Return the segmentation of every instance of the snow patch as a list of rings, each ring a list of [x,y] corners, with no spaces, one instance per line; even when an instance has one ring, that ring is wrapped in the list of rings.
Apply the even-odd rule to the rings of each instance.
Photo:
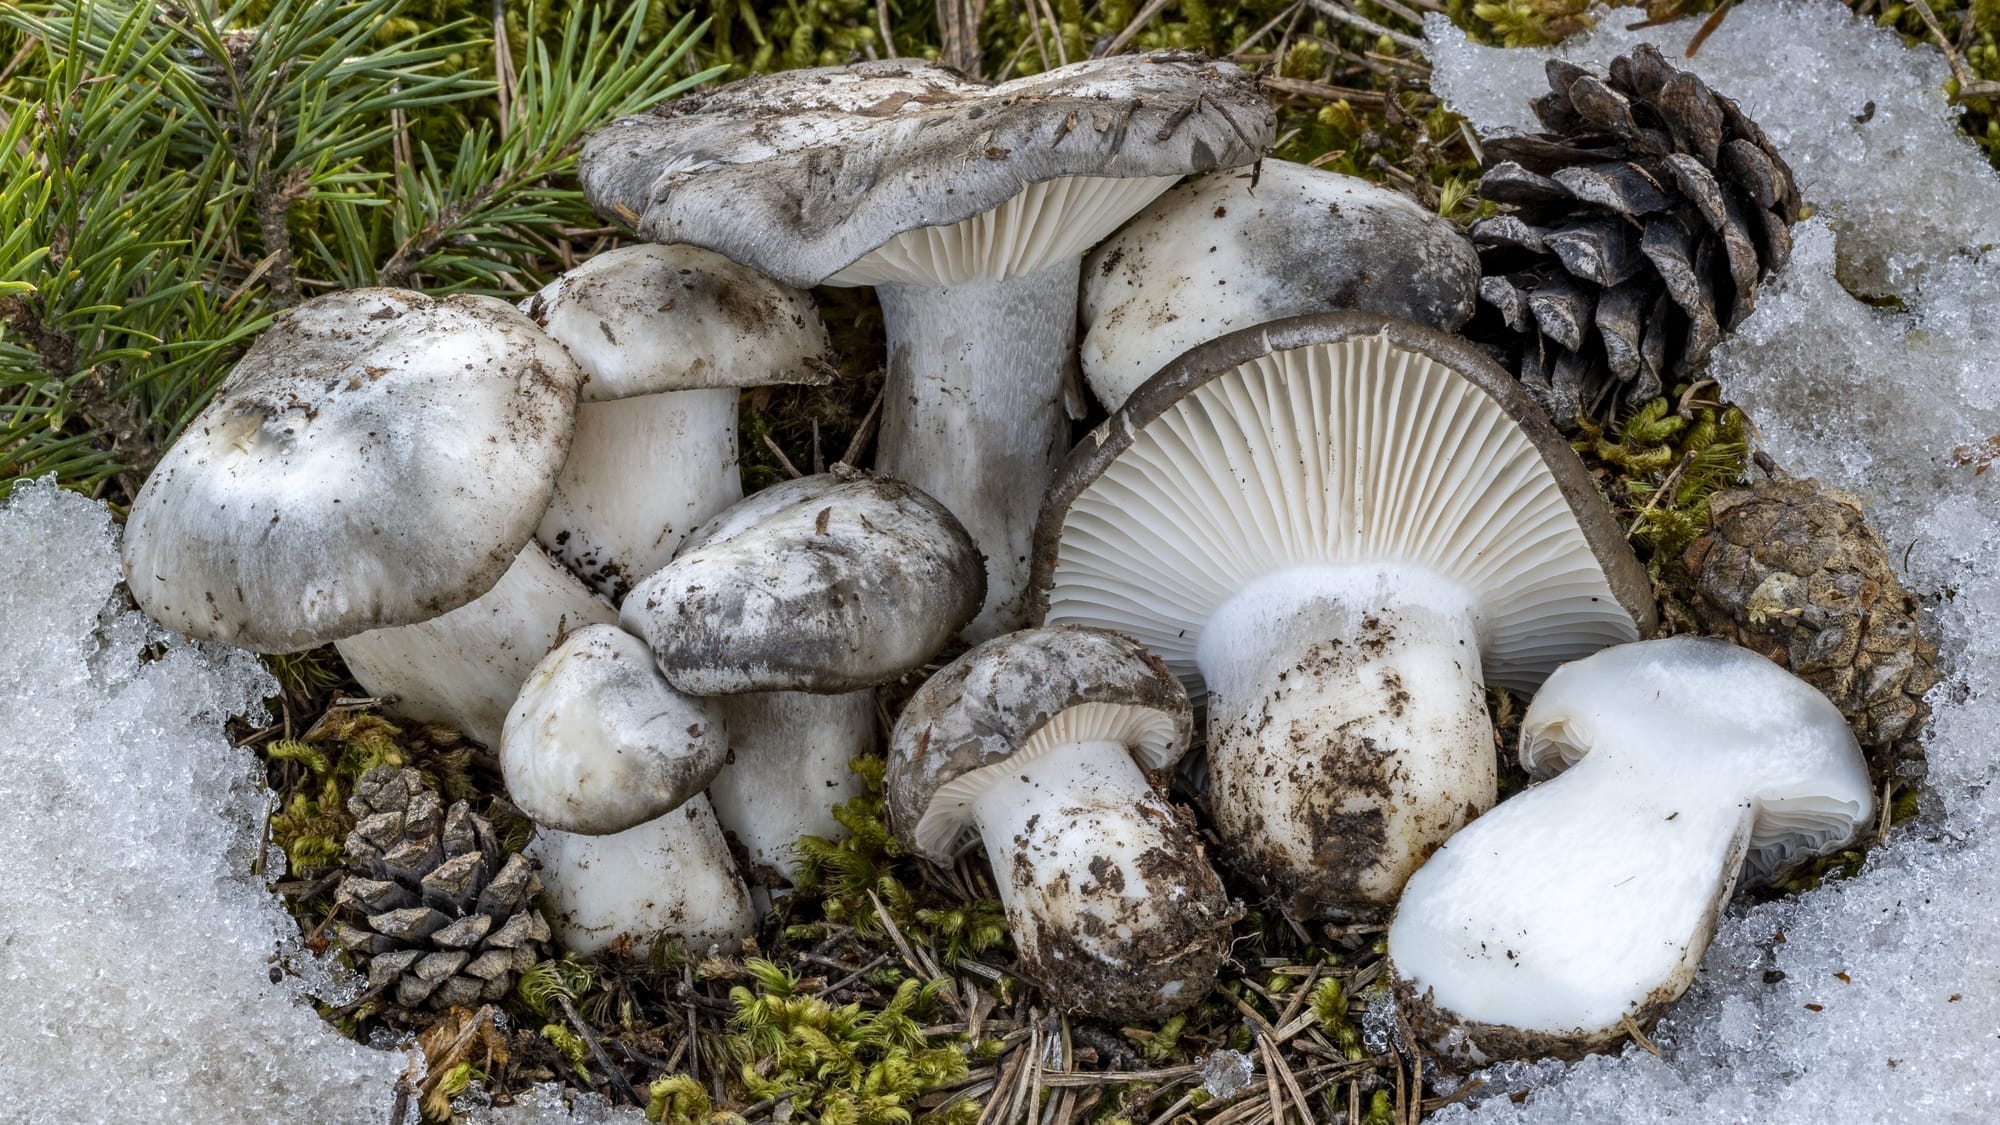
[[[248,652],[176,640],[129,607],[121,588],[115,530],[106,507],[44,483],[19,486],[0,507],[0,687],[0,810],[0,1007],[8,1021],[0,1040],[0,1121],[63,1123],[105,1120],[241,1122],[384,1122],[408,1056],[348,1042],[317,1016],[308,997],[336,995],[330,967],[303,951],[297,926],[253,869],[270,798],[254,754],[231,746],[222,726],[233,715],[260,722],[276,683]]]

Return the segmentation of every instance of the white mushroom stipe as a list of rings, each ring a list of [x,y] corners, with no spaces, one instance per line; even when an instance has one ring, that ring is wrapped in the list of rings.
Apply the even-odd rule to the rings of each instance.
[[[334,642],[353,676],[371,694],[392,699],[391,712],[414,720],[450,724],[488,747],[498,746],[508,712],[535,666],[566,633],[588,625],[615,623],[617,612],[531,541],[492,589],[467,605],[425,622],[362,633]]]
[[[1441,1041],[1463,1063],[1527,1053],[1576,1055],[1605,1047],[1657,1016],[1688,987],[1740,873],[1760,882],[1798,858],[1841,846],[1870,821],[1875,801],[1858,745],[1836,708],[1814,689],[1761,656],[1714,639],[1682,637],[1612,648],[1553,674],[1522,719],[1521,763],[1538,774],[1568,771],[1509,800],[1452,838],[1409,882],[1389,935],[1389,953],[1405,1008],[1421,1034]]]
[[[711,780],[708,793],[719,821],[743,849],[751,869],[746,873],[757,887],[791,881],[797,873],[796,841],[803,835],[838,840],[848,832],[831,814],[834,807],[866,792],[862,779],[849,768],[849,761],[875,749],[877,719],[874,689],[824,695],[795,692],[770,692],[715,698],[727,728],[730,764]]]
[[[987,594],[984,606],[964,631],[968,640],[984,639],[1019,626],[1036,508],[1043,487],[1067,449],[1068,420],[1063,397],[1074,381],[1075,305],[1078,261],[1071,261],[1007,280],[967,282],[951,286],[897,284],[878,287],[889,344],[877,466],[881,472],[921,489],[957,515],[985,558]]]
[[[498,756],[511,801],[540,826],[599,836],[622,831],[663,815],[700,793],[723,765],[730,748],[716,704],[676,692],[654,666],[644,642],[611,625],[592,625],[571,634],[535,667],[506,718]]]
[[[822,383],[830,377],[827,337],[809,296],[710,251],[683,245],[634,244],[596,255],[522,302],[521,308],[563,346],[590,378],[583,385],[572,449],[536,534],[545,548],[615,603],[638,581],[668,563],[690,531],[741,498],[737,440],[738,389],[774,383]]]
[[[542,828],[525,851],[541,865],[541,878],[553,909],[553,930],[566,949],[586,956],[625,943],[642,955],[656,937],[678,940],[697,955],[719,946],[724,953],[735,953],[755,929],[755,913],[706,797],[697,796],[662,817],[613,835],[589,836]]]
[[[1418,569],[1350,565],[1293,567],[1257,579],[1217,610],[1201,634],[1195,657],[1210,690],[1208,716],[1209,803],[1219,834],[1237,842],[1239,864],[1273,874],[1304,864],[1319,868],[1318,891],[1345,901],[1388,902],[1437,843],[1492,806],[1498,795],[1493,733],[1482,687],[1477,606],[1467,588]]]
[[[555,495],[535,534],[542,545],[600,593],[617,600],[637,582],[669,561],[688,532],[741,498],[737,435],[739,391],[733,387],[662,392],[623,400],[580,403],[576,437],[558,480]]]

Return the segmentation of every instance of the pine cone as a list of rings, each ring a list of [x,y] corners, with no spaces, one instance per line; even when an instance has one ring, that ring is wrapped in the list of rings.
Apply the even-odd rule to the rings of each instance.
[[[1498,135],[1484,140],[1481,194],[1516,209],[1475,223],[1470,232],[1481,256],[1480,314],[1467,333],[1506,350],[1523,385],[1560,427],[1570,429],[1581,413],[1610,418],[1618,404],[1647,401],[1699,369],[1720,338],[1750,314],[1761,278],[1785,264],[1801,203],[1790,170],[1758,126],[1730,99],[1714,93],[1697,77],[1670,65],[1647,43],[1611,63],[1608,78],[1554,58],[1546,65],[1551,91],[1531,103],[1548,133]]]
[[[1938,682],[1936,647],[1921,634],[1918,604],[1889,568],[1884,544],[1853,497],[1823,489],[1812,479],[1786,479],[1715,494],[1710,501],[1712,532],[1691,546],[1684,558],[1696,579],[1694,612],[1704,629],[1770,657],[1826,693],[1848,719],[1876,768],[1912,782],[1922,776],[1919,739],[1929,716],[1923,695]]]
[[[504,857],[492,826],[461,800],[447,809],[416,770],[379,767],[362,776],[347,806],[358,822],[346,841],[350,869],[335,892],[339,939],[364,969],[371,989],[382,989],[399,1007],[439,1009],[504,998],[520,974],[545,956],[551,930],[530,902],[541,889],[530,861],[518,853]]]

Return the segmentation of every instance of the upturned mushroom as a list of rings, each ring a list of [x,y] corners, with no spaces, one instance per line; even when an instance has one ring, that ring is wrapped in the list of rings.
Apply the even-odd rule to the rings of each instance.
[[[287,652],[335,641],[360,684],[412,718],[450,723],[491,745],[527,672],[564,629],[613,618],[613,611],[531,543],[569,446],[580,372],[563,349],[510,305],[482,297],[433,298],[400,289],[353,289],[296,307],[257,340],[136,496],[124,540],[125,572],[137,603],[168,628],[265,652]]]
[[[1429,851],[1496,800],[1496,765],[1485,685],[1529,691],[1560,663],[1644,634],[1655,621],[1649,581],[1580,462],[1507,374],[1466,344],[1421,326],[1370,314],[1338,313],[1276,321],[1195,347],[1154,377],[1080,446],[1053,483],[1038,531],[1035,592],[1044,619],[1121,630],[1139,639],[1207,698],[1208,798],[1227,855],[1246,873],[1305,908],[1385,905]]]
[[[567,349],[588,377],[581,390],[574,441],[536,535],[544,548],[616,604],[637,579],[665,566],[690,531],[742,497],[737,447],[738,389],[780,383],[823,383],[830,378],[827,336],[809,296],[714,253],[692,247],[641,243],[598,254],[521,303],[524,311]]]
[[[541,829],[530,851],[544,865],[543,883],[555,905],[557,934],[569,949],[586,953],[667,934],[700,949],[739,941],[754,930],[754,916],[739,872],[702,790],[724,762],[727,742],[711,703],[677,693],[659,674],[644,643],[613,626],[597,624],[571,634],[535,667],[507,718],[498,756],[510,797]]]
[[[891,737],[886,793],[893,830],[908,849],[944,866],[975,841],[984,843],[1025,971],[1057,1007],[1112,1019],[1162,1019],[1206,997],[1229,947],[1229,925],[1237,916],[1190,823],[1156,790],[1145,772],[1168,769],[1186,751],[1192,730],[1192,708],[1180,683],[1162,663],[1126,637],[1094,629],[1050,626],[984,641],[929,679],[908,702]]]
[[[579,167],[586,194],[600,213],[629,220],[648,239],[707,247],[789,285],[874,285],[882,302],[890,352],[876,467],[935,496],[963,520],[988,560],[988,601],[967,635],[984,637],[1018,625],[1035,502],[1067,445],[1064,397],[1073,379],[1078,268],[1085,251],[1185,173],[1246,164],[1259,157],[1274,135],[1274,120],[1251,75],[1231,65],[1181,53],[1095,59],[991,87],[938,64],[901,59],[756,77],[666,103],[647,116],[620,119],[588,139]]]
[[[1453,837],[1411,878],[1389,933],[1388,950],[1401,1010],[1418,1033],[1458,1062],[1477,1065],[1502,1056],[1554,1054],[1572,1058],[1607,1047],[1655,1019],[1687,989],[1738,879],[1759,884],[1801,859],[1842,847],[1873,819],[1872,785],[1856,739],[1837,709],[1813,687],[1753,652],[1710,638],[1677,637],[1609,649],[1555,671],[1524,715],[1519,750],[1522,767],[1545,781],[1510,799]]]
[[[1375,312],[1454,332],[1471,317],[1481,265],[1472,244],[1454,224],[1403,195],[1360,179],[1285,161],[1268,158],[1252,168],[1213,172],[1167,191],[1091,252],[1083,269],[1081,364],[1091,389],[1108,410],[1118,408],[1136,387],[1183,350],[1228,332],[1291,316],[1345,310]]]
[[[802,478],[753,495],[692,535],[679,558],[634,588],[622,607],[624,626],[645,639],[668,683],[690,695],[717,696],[729,733],[731,763],[709,784],[719,817],[747,851],[757,883],[779,885],[795,870],[790,850],[801,835],[835,836],[841,830],[830,809],[860,791],[848,761],[875,746],[874,687],[923,666],[977,610],[984,590],[979,556],[963,528],[937,502],[901,482],[842,473]]]

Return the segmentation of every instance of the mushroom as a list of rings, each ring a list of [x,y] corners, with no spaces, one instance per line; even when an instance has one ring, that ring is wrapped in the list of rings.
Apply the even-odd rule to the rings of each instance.
[[[668,682],[690,695],[720,696],[732,761],[709,785],[724,824],[745,848],[758,883],[778,883],[795,869],[790,852],[800,835],[838,835],[831,807],[860,790],[846,763],[874,747],[874,687],[922,666],[976,612],[984,592],[978,554],[963,528],[937,502],[899,481],[841,473],[802,478],[752,496],[691,535],[679,558],[635,587],[622,608],[624,627],[645,639]]]
[[[147,480],[134,502],[123,545],[127,582],[141,608],[172,629],[265,652],[294,651],[334,641],[360,683],[409,717],[451,723],[490,745],[527,671],[564,629],[613,618],[613,611],[540,553],[531,540],[568,449],[580,372],[565,351],[510,305],[483,297],[436,297],[379,287],[334,293],[297,306],[259,338]]]
[[[614,834],[664,814],[699,794],[725,762],[728,743],[712,703],[676,692],[659,673],[644,642],[612,625],[592,625],[571,634],[536,665],[508,714],[499,750],[500,768],[513,803],[539,825],[587,835]]]
[[[1452,333],[1472,315],[1481,267],[1476,251],[1454,224],[1396,192],[1350,176],[1268,158],[1252,168],[1213,172],[1167,191],[1090,253],[1083,270],[1081,364],[1092,390],[1107,409],[1117,409],[1137,386],[1180,352],[1227,332],[1290,316],[1341,310],[1369,311],[1409,319]]]
[[[536,536],[545,548],[616,604],[635,581],[669,562],[687,532],[742,497],[737,461],[738,388],[778,383],[819,383],[828,380],[827,336],[809,296],[708,251],[690,247],[638,243],[596,255],[522,303],[523,310],[565,347],[589,377],[581,391],[574,441]]]
[[[1859,745],[1837,709],[1813,687],[1754,652],[1711,638],[1677,637],[1610,648],[1550,675],[1523,718],[1520,763],[1537,778],[1555,777],[1510,799],[1454,836],[1410,879],[1387,939],[1400,1007],[1419,1034],[1441,1044],[1457,1061],[1477,1064],[1501,1056],[1556,1054],[1571,1058],[1605,1048],[1659,1016],[1689,985],[1740,874],[1756,885],[1803,858],[1841,848],[1872,820],[1875,799]]]
[[[650,115],[620,119],[588,139],[579,168],[586,195],[601,214],[625,218],[647,239],[705,246],[790,285],[874,285],[882,302],[890,352],[876,468],[935,496],[963,520],[988,560],[988,601],[967,635],[986,637],[1019,624],[1035,502],[1068,443],[1063,401],[1073,378],[1078,271],[1084,251],[1186,173],[1249,163],[1271,142],[1275,122],[1251,75],[1232,65],[1181,53],[1094,59],[991,87],[938,64],[900,59],[755,77],[663,104]]]
[[[1422,326],[1372,314],[1335,313],[1289,319],[1234,333],[1189,351],[1145,384],[1074,453],[1051,487],[1038,530],[1034,592],[1045,620],[1117,629],[1138,638],[1206,698],[1210,804],[1228,855],[1248,874],[1305,908],[1388,904],[1426,854],[1496,799],[1496,766],[1485,684],[1529,691],[1559,663],[1641,635],[1655,620],[1648,579],[1580,462],[1505,372],[1468,345]]]
[[[559,937],[571,949],[584,954],[669,933],[698,949],[740,941],[754,930],[754,916],[739,872],[702,790],[725,760],[726,741],[711,704],[679,694],[657,673],[644,642],[610,625],[594,625],[571,634],[536,666],[506,719],[499,760],[510,797],[542,830],[529,851],[541,862]]]
[[[1025,974],[1042,985],[1052,1005],[1102,1018],[1157,1020],[1184,1009],[1207,995],[1228,948],[1233,909],[1190,823],[1157,792],[1144,771],[1170,767],[1186,750],[1194,719],[1185,691],[1170,671],[1135,642],[1112,633],[1072,626],[1020,631],[979,644],[928,680],[908,702],[891,736],[886,793],[893,831],[908,849],[947,867],[966,846],[984,841]]]

